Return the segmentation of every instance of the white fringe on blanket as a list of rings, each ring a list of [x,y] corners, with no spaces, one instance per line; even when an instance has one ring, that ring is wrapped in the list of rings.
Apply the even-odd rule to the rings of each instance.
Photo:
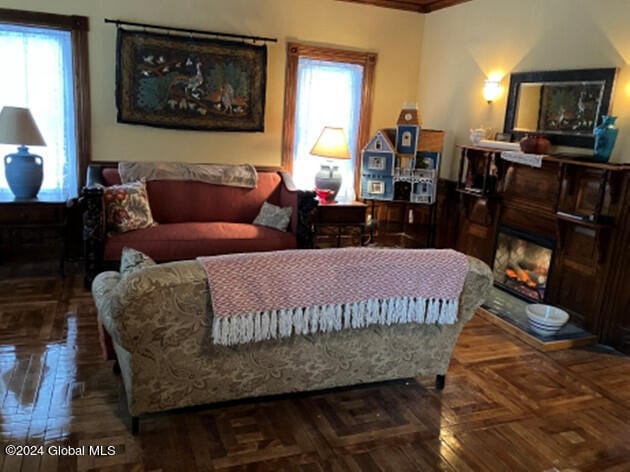
[[[365,301],[344,304],[319,306],[304,308],[275,310],[221,318],[214,316],[212,333],[214,344],[229,345],[287,337],[293,334],[302,334],[306,335],[352,328],[361,328],[376,324],[385,325],[411,323],[440,324],[454,324],[457,320],[458,300],[427,299],[418,297],[402,297],[390,299],[373,299]]]

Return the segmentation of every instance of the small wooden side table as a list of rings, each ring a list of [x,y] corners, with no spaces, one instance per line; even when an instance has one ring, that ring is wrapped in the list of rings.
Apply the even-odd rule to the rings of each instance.
[[[7,192],[0,192],[0,263],[7,258],[5,253],[10,253],[19,260],[47,255],[55,241],[60,242],[60,259],[59,266],[61,274],[64,275],[64,262],[66,249],[68,202],[62,196],[52,195],[45,195],[30,199],[16,199]]]
[[[317,206],[314,218],[314,245],[319,248],[324,247],[335,247],[363,245],[367,242],[365,233],[366,227],[367,203],[355,202],[320,204]]]

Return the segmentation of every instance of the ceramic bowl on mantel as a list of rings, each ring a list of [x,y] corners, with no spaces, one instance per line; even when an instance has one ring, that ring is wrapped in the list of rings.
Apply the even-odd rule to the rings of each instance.
[[[569,321],[569,314],[565,311],[550,305],[542,304],[531,304],[526,306],[526,311],[530,329],[537,334],[544,336],[552,336]]]
[[[550,146],[550,142],[544,135],[539,133],[529,134],[520,141],[520,146],[521,150],[525,153],[538,154],[546,154],[549,150]]]

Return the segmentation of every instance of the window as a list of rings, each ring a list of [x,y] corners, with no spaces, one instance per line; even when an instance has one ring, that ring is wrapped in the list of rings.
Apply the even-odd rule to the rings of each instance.
[[[291,42],[288,46],[283,157],[283,167],[292,173],[295,183],[299,188],[310,189],[314,188],[314,177],[324,158],[311,156],[310,151],[324,126],[344,128],[350,150],[351,159],[334,161],[342,173],[343,183],[337,198],[341,201],[355,200],[358,178],[358,165],[361,149],[368,139],[372,100],[372,88],[376,58],[376,54],[302,45]]]
[[[3,71],[0,75],[0,108],[6,105],[29,108],[46,143],[45,147],[32,147],[31,152],[42,155],[44,165],[44,177],[39,197],[57,198],[63,200],[77,195],[89,157],[89,87],[87,79],[87,18],[0,9],[0,55],[3,61]],[[0,168],[0,193],[9,192],[3,164]],[[1,156],[16,152],[18,146],[1,144],[0,151]]]
[[[403,133],[402,140],[402,145],[405,146],[410,146],[411,144],[411,133],[408,131],[407,131]]]
[[[386,166],[386,160],[384,157],[380,157],[370,156],[368,162],[368,169],[373,170],[385,170]]]

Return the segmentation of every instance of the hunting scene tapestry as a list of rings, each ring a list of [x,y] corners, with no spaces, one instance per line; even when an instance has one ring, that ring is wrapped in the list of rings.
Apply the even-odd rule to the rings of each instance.
[[[119,28],[117,42],[117,73],[116,94],[119,122],[171,128],[224,131],[264,131],[264,120],[267,47],[238,42],[151,33],[127,30]]]

